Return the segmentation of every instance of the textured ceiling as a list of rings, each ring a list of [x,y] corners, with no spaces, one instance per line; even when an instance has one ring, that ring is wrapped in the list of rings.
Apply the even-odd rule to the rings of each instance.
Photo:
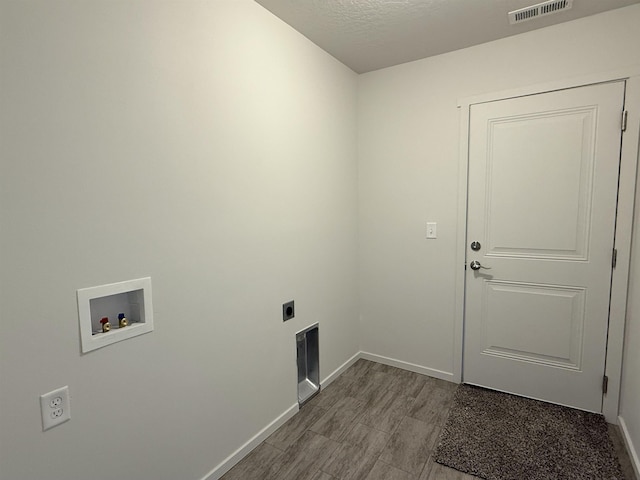
[[[542,0],[255,0],[322,48],[358,73],[362,73],[459,49],[559,23],[634,4],[640,0],[574,0],[572,9],[515,25],[509,25],[507,12],[536,4]]]

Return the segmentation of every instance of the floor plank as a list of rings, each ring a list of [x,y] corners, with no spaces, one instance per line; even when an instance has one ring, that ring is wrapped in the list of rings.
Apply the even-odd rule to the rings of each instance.
[[[281,450],[286,450],[295,442],[319,419],[328,411],[319,407],[309,406],[304,406],[295,416],[290,419],[281,427],[264,441],[267,443]]]
[[[364,408],[364,404],[360,401],[351,397],[345,397],[338,400],[331,409],[330,409],[311,426],[309,430],[336,441],[341,441],[358,420]]]
[[[306,431],[299,440],[280,456],[276,462],[279,467],[271,470],[267,476],[258,478],[284,480],[310,480],[317,475],[321,465],[325,462],[340,445],[339,443],[311,431]]]
[[[440,432],[440,428],[436,425],[427,423],[408,417],[404,417],[401,423],[393,434],[385,449],[379,459],[393,466],[417,476],[421,473],[429,457]]]
[[[321,468],[325,472],[341,480],[363,480],[370,472],[389,439],[390,435],[361,424],[356,424],[352,430],[346,436],[342,444],[326,462]]]
[[[408,414],[414,403],[414,399],[390,390],[380,392],[377,398],[365,409],[360,422],[378,430],[391,433],[396,429],[404,417]]]

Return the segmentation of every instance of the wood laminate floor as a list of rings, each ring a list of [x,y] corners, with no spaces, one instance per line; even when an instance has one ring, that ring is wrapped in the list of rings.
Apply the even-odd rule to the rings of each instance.
[[[456,384],[381,364],[360,359],[330,385],[301,408],[299,412],[222,477],[223,480],[470,480],[478,478],[432,462],[431,456],[452,401]],[[628,480],[636,480],[617,427],[610,425],[610,431]]]

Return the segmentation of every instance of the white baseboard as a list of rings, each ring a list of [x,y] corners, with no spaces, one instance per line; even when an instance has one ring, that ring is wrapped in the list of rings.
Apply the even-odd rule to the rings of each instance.
[[[298,412],[299,408],[298,402],[288,409],[233,453],[229,456],[202,478],[202,480],[216,480],[220,478],[242,459],[247,455],[288,420]]]
[[[429,368],[407,362],[402,361],[374,354],[366,352],[360,352],[360,358],[407,370],[421,374],[455,383],[455,378],[453,373],[443,371]]]
[[[631,438],[624,419],[621,415],[618,419],[619,426],[622,433],[622,436],[633,467],[635,472],[636,478],[640,479],[640,457],[638,452],[635,447]]]

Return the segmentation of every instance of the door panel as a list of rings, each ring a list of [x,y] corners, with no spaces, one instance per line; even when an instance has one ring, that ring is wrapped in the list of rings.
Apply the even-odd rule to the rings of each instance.
[[[490,120],[488,125],[491,142],[488,146],[486,183],[487,205],[486,213],[488,246],[491,254],[504,254],[531,257],[569,257],[582,260],[586,259],[588,223],[593,165],[593,146],[591,142],[596,112],[594,107],[586,110],[547,112],[541,115],[525,115],[520,117]],[[512,150],[516,145],[519,153],[514,156]]]
[[[529,362],[579,370],[581,366],[582,343],[580,341],[584,324],[584,311],[585,289],[510,282],[484,281],[485,292],[483,317],[481,321],[484,326],[484,346],[483,353]]]
[[[489,269],[466,270],[465,337],[463,376],[465,382],[592,411],[601,411],[602,399],[601,386],[604,369],[620,151],[620,116],[623,108],[624,82],[616,82],[473,105],[470,110],[467,263],[477,261]],[[481,243],[480,251],[468,248],[473,240]]]

